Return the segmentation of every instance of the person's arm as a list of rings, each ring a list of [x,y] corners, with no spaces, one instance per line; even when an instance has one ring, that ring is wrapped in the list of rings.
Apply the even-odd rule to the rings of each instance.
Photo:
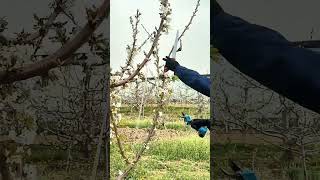
[[[211,33],[213,36],[212,43],[214,47],[218,49],[220,54],[233,65],[245,74],[256,80],[260,83],[299,104],[316,112],[320,113],[320,54],[310,50],[296,47],[279,33],[271,29],[250,23],[242,19],[226,13],[222,10],[216,11],[212,14]]]
[[[208,78],[199,74],[198,72],[192,70],[182,66],[174,59],[169,57],[163,58],[164,61],[166,61],[166,63],[165,67],[169,70],[173,71],[176,76],[184,83],[190,87],[206,96],[210,97],[210,85],[211,83],[210,78]]]
[[[199,128],[203,127],[207,127],[210,131],[211,129],[211,124],[210,119],[194,119],[191,123],[191,127],[196,130],[197,130],[198,132]]]
[[[184,83],[195,90],[206,96],[210,97],[210,79],[206,77],[201,75],[197,72],[187,68],[180,65],[178,65],[174,71],[174,74]]]

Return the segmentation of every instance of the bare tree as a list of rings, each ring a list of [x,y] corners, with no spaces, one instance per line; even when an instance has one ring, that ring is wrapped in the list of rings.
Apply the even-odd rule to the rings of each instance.
[[[17,35],[17,37],[13,40],[7,40],[7,45],[26,44],[30,44],[36,46],[40,46],[43,39],[47,33],[49,28],[54,27],[57,29],[57,36],[53,38],[63,43],[63,46],[55,52],[50,55],[48,55],[41,60],[34,63],[18,67],[15,67],[16,63],[15,61],[11,61],[11,64],[4,69],[5,70],[0,71],[0,83],[2,84],[15,82],[16,81],[28,79],[37,76],[46,76],[46,75],[50,69],[68,64],[74,57],[74,53],[84,44],[88,41],[90,37],[97,28],[103,21],[106,17],[109,11],[110,0],[104,0],[100,7],[95,10],[87,9],[87,15],[88,21],[86,25],[81,29],[77,32],[73,38],[69,38],[66,33],[66,29],[62,28],[66,23],[58,22],[53,23],[58,14],[67,10],[63,1],[54,1],[53,5],[54,11],[52,15],[47,18],[42,19],[42,18],[35,17],[36,20],[38,20],[38,25],[35,29],[39,31],[34,34],[27,33],[23,31]],[[70,14],[64,13],[69,18]],[[42,22],[47,19],[46,23]]]
[[[78,22],[78,17],[75,17],[71,9],[74,5],[75,1],[54,0],[49,4],[49,8],[52,12],[45,17],[40,17],[34,13],[34,33],[29,33],[24,30],[11,35],[7,32],[5,37],[3,32],[7,31],[7,26],[9,22],[4,18],[0,20],[0,49],[1,53],[0,72],[0,95],[2,99],[0,104],[1,124],[2,133],[6,134],[11,131],[18,137],[22,135],[26,130],[36,133],[46,128],[49,133],[57,134],[59,138],[65,142],[74,142],[71,140],[76,140],[83,144],[87,140],[89,146],[91,141],[100,135],[97,126],[102,123],[102,110],[101,103],[106,101],[106,96],[102,96],[102,89],[106,89],[108,79],[107,66],[109,66],[109,43],[99,28],[109,15],[110,0],[103,1],[96,7],[93,6],[86,9],[86,23],[82,28]],[[62,127],[61,129],[49,129],[56,127],[41,126],[47,122],[47,118],[59,123],[55,125]],[[54,101],[54,94],[59,91],[67,92],[58,101]],[[57,51],[51,52],[45,47],[58,47]],[[80,72],[82,68],[84,74],[72,74],[72,72]],[[89,115],[94,114],[91,118],[95,120],[89,123]],[[79,125],[78,131],[75,130],[75,125]],[[71,115],[76,112],[83,114]],[[24,145],[16,144],[19,148]],[[51,104],[44,104],[47,100]],[[99,83],[93,85],[93,81]],[[84,128],[90,129],[85,132]],[[98,79],[96,73],[100,74]],[[104,138],[107,133],[105,129]],[[99,72],[94,71],[100,68]],[[85,104],[80,104],[82,100]],[[40,126],[36,126],[35,121]],[[66,21],[61,20],[64,17]],[[66,127],[61,124],[65,123]],[[96,99],[99,95],[100,99]],[[63,111],[67,109],[69,112]],[[71,93],[74,93],[72,98]]]
[[[222,72],[217,78],[216,91],[217,95],[215,99],[218,116],[217,120],[217,124],[221,124],[226,129],[231,128],[240,130],[242,133],[253,132],[265,135],[267,137],[272,137],[280,140],[280,144],[264,139],[267,142],[278,147],[284,151],[286,157],[285,161],[292,161],[297,154],[300,157],[301,167],[303,167],[305,179],[307,179],[307,160],[309,156],[319,152],[314,145],[320,142],[320,138],[319,135],[315,129],[319,126],[319,115],[309,111],[268,89],[239,72],[235,70],[228,71],[223,69]]]
[[[113,73],[113,80],[111,80],[111,86],[114,104],[112,108],[112,129],[121,155],[126,163],[126,167],[119,175],[117,179],[125,179],[138,163],[155,133],[156,127],[160,124],[165,106],[168,101],[170,96],[168,92],[168,84],[171,79],[167,77],[163,70],[163,66],[160,65],[159,50],[159,40],[162,36],[163,33],[168,33],[170,20],[171,10],[169,0],[160,0],[160,22],[155,31],[149,32],[142,24],[142,26],[148,35],[140,46],[137,43],[137,35],[139,32],[140,18],[141,14],[138,9],[134,17],[130,17],[130,21],[132,29],[132,44],[127,46],[128,55],[125,64],[120,71]],[[130,82],[137,82],[137,80],[143,81],[147,79],[141,71],[147,63],[154,59],[156,74],[152,83],[154,86],[155,101],[156,105],[152,123],[144,140],[140,149],[135,154],[132,160],[127,156],[123,148],[124,144],[119,137],[118,126],[118,112],[119,108],[117,101],[117,95],[121,91],[120,87],[128,88]],[[134,68],[134,63],[136,55],[141,52],[147,41],[151,40],[151,47],[143,52],[145,58]],[[200,4],[200,0],[198,0],[194,11],[189,21],[179,38],[181,40],[185,33],[189,28]],[[138,85],[135,92],[138,92],[139,88]],[[141,99],[137,95],[135,99]]]

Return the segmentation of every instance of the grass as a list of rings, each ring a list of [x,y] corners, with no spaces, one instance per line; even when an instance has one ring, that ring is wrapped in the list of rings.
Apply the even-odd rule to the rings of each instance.
[[[165,113],[164,122],[164,126],[160,126],[156,128],[161,129],[171,129],[179,131],[183,131],[190,130],[190,128],[187,128],[182,118],[181,117],[181,112],[184,112],[190,115],[194,118],[198,118],[199,117],[196,112],[197,112],[197,107],[193,106],[168,106]],[[123,116],[119,124],[119,127],[122,128],[126,127],[133,128],[143,129],[144,128],[148,128],[152,126],[153,117],[154,113],[154,111],[153,113],[154,107],[150,106],[145,107],[145,111],[144,116],[142,119],[137,119],[138,115],[137,111],[132,111],[130,107],[126,106],[125,106],[121,108],[120,112]],[[204,112],[204,113],[200,115],[204,117],[209,117],[209,109]]]
[[[291,180],[299,180],[304,179],[304,173],[302,168],[292,168],[287,171],[287,173],[288,175]],[[317,170],[308,170],[307,173],[308,179],[312,180],[316,180],[320,179],[320,173],[319,169]]]
[[[135,169],[130,174],[128,179],[162,179],[166,180],[173,179],[209,179],[209,161],[210,157],[209,150],[209,138],[200,138],[195,134],[190,133],[189,135],[182,136],[171,139],[162,139],[151,142],[150,147],[145,153]],[[218,179],[222,179],[222,175],[218,167],[227,167],[227,159],[231,158],[240,164],[242,167],[251,168],[252,152],[257,149],[257,156],[255,165],[256,169],[256,173],[260,179],[288,179],[296,180],[303,179],[303,171],[300,166],[287,168],[281,167],[281,156],[283,152],[271,145],[254,145],[229,143],[227,144],[214,144],[215,165],[214,174],[216,174]],[[66,156],[67,152],[64,150],[58,150],[48,146],[32,145],[32,156],[28,161],[41,167],[41,174],[40,179],[88,179],[91,171],[91,167],[92,159],[85,161],[80,161],[81,157],[81,153],[72,150],[72,155],[75,161],[71,166],[70,171],[66,171]],[[111,149],[111,174],[113,178],[119,173],[119,170],[123,170],[125,166],[116,146],[113,142]],[[308,162],[308,175],[309,179],[320,179],[319,156],[313,156]],[[129,156],[133,157],[132,150],[136,150],[140,146],[136,145],[134,149],[126,148]],[[103,174],[104,169],[98,171]],[[130,145],[126,145],[128,148]]]
[[[252,159],[254,152],[256,152],[255,161],[255,171],[257,175],[260,179],[270,179],[270,177],[280,179],[287,179],[298,180],[303,179],[303,171],[301,167],[301,161],[298,157],[294,164],[288,167],[288,161],[286,158],[285,160],[286,154],[278,148],[272,145],[256,145],[242,144],[228,143],[226,144],[214,144],[213,148],[215,157],[214,173],[218,179],[224,177],[219,169],[220,167],[228,169],[228,160],[229,158],[237,162],[240,166],[248,168],[252,168]],[[307,161],[308,173],[308,179],[320,179],[320,170],[318,164],[320,163],[320,159],[319,155],[316,155]]]
[[[179,137],[174,139],[166,140],[159,140],[151,143],[149,150],[147,150],[143,158],[138,164],[136,168],[131,172],[128,179],[165,179],[209,179],[210,171],[210,160],[209,139],[207,138],[202,139],[195,135],[188,137]],[[111,168],[113,178],[118,174],[120,169],[122,170],[125,166],[115,145],[111,145],[111,164],[113,165]],[[137,145],[135,149],[139,148]]]
[[[135,119],[131,120],[127,119],[122,119],[119,124],[118,127],[122,128],[126,127],[133,128],[139,128],[139,129],[143,128],[147,128],[151,126],[152,124],[152,120],[150,119],[140,119],[142,120]]]
[[[196,135],[193,136],[167,140],[161,140],[154,143],[150,146],[150,150],[149,154],[160,157],[164,160],[176,160],[185,159],[193,161],[207,161],[210,157],[209,142],[209,138],[203,138],[205,139],[200,138]]]
[[[181,117],[181,113],[184,112],[190,115],[195,116],[197,115],[197,111],[198,111],[197,107],[194,105],[186,105],[180,106],[174,105],[170,105],[165,108],[164,113],[169,117],[174,119],[170,119],[170,121],[173,120],[177,120],[180,115]],[[120,113],[126,115],[126,116],[137,117],[138,115],[138,111],[131,109],[131,106],[124,106],[120,108]],[[153,117],[154,113],[154,111],[153,113],[154,107],[152,106],[146,106],[144,109],[144,113],[145,117]],[[208,108],[206,108],[202,114],[204,117],[210,117],[210,109]]]
[[[66,150],[57,149],[53,148],[49,148],[48,146],[34,145],[30,148],[32,148],[32,152],[31,156],[26,159],[26,162],[34,162],[32,163],[47,161],[63,161],[67,159],[67,156],[68,154]],[[72,152],[75,153],[75,152],[76,151]]]
[[[122,119],[119,124],[119,127],[122,128],[126,127],[133,128],[143,129],[144,128],[148,128],[152,126],[152,119],[149,118],[145,119],[140,119],[142,120],[125,117],[125,119]],[[164,127],[163,126],[159,126],[158,129],[171,129],[185,131],[191,129],[187,127],[182,120],[180,121],[165,122]]]
[[[165,180],[178,179],[190,180],[195,179],[210,179],[210,160],[209,141],[208,137],[203,139],[198,137],[196,132],[188,126],[186,126],[180,117],[182,112],[189,114],[195,118],[197,109],[195,106],[188,105],[182,106],[169,106],[163,111],[165,124],[156,128],[161,129],[154,140],[150,144],[149,148],[143,155],[137,166],[129,175],[128,179],[163,179]],[[72,145],[72,151],[68,151],[69,144],[57,144],[53,145],[30,145],[32,154],[24,159],[25,162],[36,167],[38,171],[39,179],[44,180],[58,180],[62,179],[67,180],[80,180],[89,179],[91,174],[96,147],[93,144],[90,158],[85,158],[83,152],[80,151],[80,145]],[[137,112],[132,110],[128,107],[121,108],[121,112],[124,118],[120,122],[120,127],[139,128],[149,128],[152,124],[153,111],[154,107],[149,106],[145,108],[145,118],[141,120],[137,120]],[[130,141],[125,141],[124,147],[128,156],[131,160],[134,156],[134,152],[139,146],[138,141],[145,137],[146,133],[144,130],[129,129],[125,128],[122,132],[134,132],[136,136],[129,137],[134,133],[124,133],[120,135],[124,139],[131,137]],[[126,167],[115,143],[111,144],[111,174],[113,180],[121,170]],[[104,175],[105,169],[105,147],[102,148],[100,163],[98,171],[97,179],[105,179]],[[209,110],[201,115],[209,116]],[[53,140],[57,140],[53,137],[49,137]],[[69,152],[71,156],[69,160]]]
[[[163,129],[174,130],[178,132],[185,131],[190,131],[190,133],[184,133],[168,138],[165,136],[160,136],[161,138],[153,141],[149,144],[149,148],[144,154],[134,170],[129,174],[128,179],[149,179],[153,180],[162,179],[166,180],[177,179],[189,180],[198,179],[210,179],[210,154],[209,135],[205,138],[200,138],[190,127],[185,125],[183,119],[179,118],[182,111],[194,117],[198,117],[197,113],[197,107],[191,105],[179,106],[173,105],[175,106],[167,106],[164,113],[164,126],[159,125],[158,129]],[[137,119],[138,116],[137,111],[133,111],[130,107],[126,106],[121,108],[120,112],[123,117],[119,123],[119,127],[124,128],[137,128],[141,129],[148,128],[152,125],[152,120],[154,113],[154,107],[151,106],[145,107],[144,116],[141,120]],[[118,175],[120,170],[124,170],[126,166],[121,156],[115,143],[113,143],[111,147],[111,176],[113,180]],[[129,142],[123,146],[127,155],[131,160],[134,156],[134,154],[142,145],[135,142]],[[209,118],[209,109],[201,115]],[[167,131],[165,130],[160,133],[167,133]]]
[[[183,131],[190,130],[190,128],[183,123],[185,122],[180,121],[182,122],[165,122],[165,128],[170,129],[178,130]]]
[[[196,179],[210,179],[210,161],[209,138],[199,138],[197,134],[190,127],[185,125],[182,119],[178,119],[182,112],[185,112],[196,118],[196,107],[187,105],[189,106],[168,106],[164,113],[166,119],[164,125],[156,128],[161,130],[160,138],[150,142],[149,148],[144,154],[134,170],[129,175],[128,179],[168,180],[175,179],[191,180]],[[55,148],[51,146],[32,145],[32,153],[31,157],[27,158],[27,162],[35,164],[39,167],[41,172],[40,179],[89,179],[92,168],[92,164],[95,151],[94,146],[92,152],[90,159],[84,159],[82,154],[77,146],[73,146],[71,153],[72,159],[69,170],[67,170],[68,151]],[[153,107],[145,107],[145,118],[141,120],[137,120],[137,112],[131,111],[129,107],[121,108],[121,112],[124,118],[120,122],[119,127],[140,128],[138,129],[148,128],[152,125]],[[115,143],[112,143],[110,150],[111,166],[111,180],[118,176],[119,170],[123,170],[126,166],[121,156]],[[128,157],[133,158],[135,150],[141,146],[135,142],[128,142],[132,144],[125,144],[124,147]],[[166,138],[167,133],[171,135],[174,132],[189,131],[172,135],[174,139],[170,138]],[[104,166],[99,167],[99,174],[104,172]],[[209,111],[203,114],[208,117]],[[102,173],[99,177],[103,179]],[[105,157],[101,157],[103,162]]]

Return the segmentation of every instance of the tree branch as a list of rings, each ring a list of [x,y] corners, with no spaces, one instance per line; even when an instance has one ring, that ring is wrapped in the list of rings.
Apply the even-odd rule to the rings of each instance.
[[[293,42],[291,43],[295,46],[299,46],[305,48],[320,48],[320,40],[311,40],[309,41],[299,41]]]
[[[88,20],[88,22],[78,34],[73,39],[68,41],[64,46],[51,55],[38,62],[33,64],[25,65],[24,67],[16,68],[9,70],[0,71],[0,84],[5,84],[12,83],[16,81],[25,80],[36,76],[40,76],[47,73],[51,69],[63,65],[68,58],[85,43],[87,42],[89,38],[92,34],[103,21],[109,13],[110,7],[110,0],[104,0],[103,4],[102,4],[94,14],[93,18]]]
[[[138,65],[137,69],[128,77],[127,78],[113,84],[111,84],[110,88],[113,88],[121,86],[131,81],[137,75],[138,75],[141,70],[144,66],[150,59],[149,59],[153,52],[158,42],[159,38],[161,35],[161,31],[162,31],[164,26],[165,18],[162,18],[160,22],[159,28],[157,30],[155,38],[151,47],[145,58],[142,63]]]

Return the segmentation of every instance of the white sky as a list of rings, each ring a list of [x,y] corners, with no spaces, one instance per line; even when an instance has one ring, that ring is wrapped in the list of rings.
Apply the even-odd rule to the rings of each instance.
[[[150,33],[160,22],[159,14],[160,0],[111,0],[110,31],[111,43],[110,41],[111,49],[111,68],[118,71],[120,67],[124,65],[126,58],[126,45],[132,43],[131,32],[131,26],[129,22],[129,17],[135,14],[138,8],[142,14],[141,18],[141,22],[147,29]],[[203,74],[210,72],[210,0],[201,0],[199,10],[190,28],[186,33],[182,40],[184,50],[178,53],[176,58],[181,65],[195,70]],[[160,43],[160,58],[164,57],[168,55],[173,44],[177,29],[181,32],[189,20],[195,7],[197,0],[168,0],[171,4],[173,14],[171,16],[172,20],[170,24],[171,25],[171,29],[168,35],[163,34]],[[140,25],[140,31],[143,38],[137,39],[141,43],[147,35]],[[141,62],[143,59],[143,55],[137,57],[135,62]],[[149,47],[146,45],[145,50],[147,51]]]
[[[320,5],[320,0],[310,0],[306,1],[296,0],[243,0],[239,1],[231,0],[217,0],[221,5],[225,11],[233,15],[238,16],[250,22],[254,23],[271,28],[279,32],[291,41],[306,40],[310,40],[310,33],[313,27],[314,29],[314,39],[320,39],[320,20],[319,22],[320,13],[319,9]]]
[[[320,39],[320,21],[318,20],[320,16],[320,0],[314,0],[305,1],[297,0],[243,0],[239,1],[229,0],[218,0],[226,11],[232,14],[254,23],[272,28],[278,31],[290,40],[308,40],[310,36],[310,32],[313,27],[315,31],[314,39]],[[159,20],[158,12],[159,4],[159,0],[111,0],[111,63],[113,68],[118,68],[125,60],[125,46],[130,43],[130,31],[129,16],[134,14],[138,7],[143,14],[141,21],[150,31],[158,24]],[[197,16],[194,20],[194,23],[183,39],[183,51],[178,53],[177,58],[182,65],[186,66],[205,73],[209,72],[209,20],[210,0],[201,0],[200,8]],[[8,29],[9,33],[21,31],[23,27],[27,32],[32,32],[33,19],[32,16],[34,12],[41,16],[50,14],[48,7],[49,0],[30,0],[26,1],[14,0],[3,0],[0,4],[0,8],[1,12],[0,17],[6,16],[6,18],[9,22]],[[173,43],[176,29],[182,29],[187,22],[196,4],[196,0],[170,0],[173,9],[172,22],[171,21],[172,30],[170,34],[162,37],[160,56],[166,56]],[[83,5],[89,5],[94,1],[76,0],[76,3],[80,5],[75,7],[74,11],[78,20],[85,16]],[[81,26],[86,22],[78,21]],[[101,29],[105,29],[108,32],[104,25]],[[96,2],[101,0],[93,0]]]

